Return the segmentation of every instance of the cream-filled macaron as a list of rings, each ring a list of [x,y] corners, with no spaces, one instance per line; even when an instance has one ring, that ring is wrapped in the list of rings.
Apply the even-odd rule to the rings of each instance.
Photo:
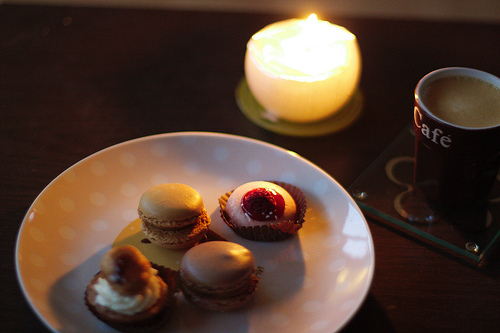
[[[182,259],[178,277],[179,286],[187,300],[195,305],[204,309],[216,311],[228,311],[240,307],[249,301],[257,286],[259,280],[255,273],[255,260],[251,251],[241,245],[226,241],[212,241],[200,244],[188,250]]]
[[[173,249],[186,248],[192,246],[202,239],[205,235],[211,222],[206,210],[200,194],[194,189],[188,185],[177,183],[168,183],[154,186],[143,193],[139,201],[138,212],[140,218],[142,222],[141,227],[147,238],[152,242],[161,246]]]
[[[101,269],[91,280],[85,290],[84,298],[86,306],[95,316],[108,325],[120,331],[127,332],[139,332],[157,329],[165,323],[175,303],[176,283],[176,272],[168,268],[151,263],[138,249],[131,245],[123,245],[113,248],[104,255],[101,262]]]

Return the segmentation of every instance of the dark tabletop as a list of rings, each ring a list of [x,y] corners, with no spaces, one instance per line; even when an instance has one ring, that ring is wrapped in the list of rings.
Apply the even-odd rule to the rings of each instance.
[[[361,87],[364,98],[363,114],[353,126],[339,133],[315,138],[298,138],[271,133],[251,123],[238,109],[234,95],[236,86],[242,75],[246,41],[257,31],[269,23],[289,18],[283,15],[95,8],[19,6],[1,5],[0,10],[0,152],[1,197],[0,226],[1,293],[0,332],[30,332],[46,330],[23,297],[15,276],[14,250],[17,234],[25,213],[38,194],[60,173],[86,156],[114,144],[152,134],[181,131],[206,131],[236,134],[269,142],[293,151],[314,162],[347,188],[355,181],[370,164],[412,119],[413,89],[420,77],[437,68],[452,66],[474,67],[500,76],[500,24],[412,21],[346,17],[321,17],[332,22],[346,27],[357,36],[363,59]],[[500,311],[499,256],[495,253],[485,267],[479,268],[454,258],[367,217],[374,243],[376,261],[374,278],[368,297],[355,317],[345,328],[345,332],[497,332],[500,327]]]

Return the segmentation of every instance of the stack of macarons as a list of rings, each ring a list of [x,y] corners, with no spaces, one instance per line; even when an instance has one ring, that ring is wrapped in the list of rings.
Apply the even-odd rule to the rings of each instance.
[[[138,213],[141,220],[141,228],[148,239],[153,243],[166,248],[173,249],[179,249],[192,247],[203,239],[208,230],[211,221],[204,206],[202,198],[198,192],[188,185],[177,183],[169,183],[154,186],[143,193],[139,202]]]

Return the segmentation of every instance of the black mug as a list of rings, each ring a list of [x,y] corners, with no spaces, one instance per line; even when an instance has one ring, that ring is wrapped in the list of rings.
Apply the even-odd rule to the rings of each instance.
[[[468,210],[485,210],[488,195],[497,176],[500,163],[500,79],[488,73],[470,68],[454,67],[436,70],[423,77],[416,86],[414,110],[415,152],[414,184],[435,207],[442,211],[457,212]]]

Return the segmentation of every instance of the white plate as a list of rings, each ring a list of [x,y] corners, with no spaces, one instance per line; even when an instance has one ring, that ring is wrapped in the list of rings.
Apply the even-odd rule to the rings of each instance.
[[[257,265],[264,268],[255,298],[240,310],[228,313],[211,313],[197,310],[180,297],[167,331],[198,332],[333,332],[339,330],[352,318],[363,302],[368,292],[374,273],[374,247],[369,228],[359,208],[343,188],[331,177],[315,165],[292,152],[260,141],[231,135],[195,132],[184,132],[145,137],[113,146],[91,155],[68,169],[49,184],[29,208],[19,232],[16,249],[16,270],[25,296],[41,320],[53,331],[74,332],[113,331],[90,314],[83,301],[84,288],[98,269],[100,260],[121,231],[137,217],[136,210],[141,193],[153,185],[166,182],[180,182],[190,185],[199,191],[212,218],[211,229],[229,240],[244,245],[254,253]],[[282,242],[272,243],[252,242],[238,237],[222,222],[218,210],[218,196],[247,181],[265,179],[289,182],[302,189],[308,200],[306,221],[296,237]]]

